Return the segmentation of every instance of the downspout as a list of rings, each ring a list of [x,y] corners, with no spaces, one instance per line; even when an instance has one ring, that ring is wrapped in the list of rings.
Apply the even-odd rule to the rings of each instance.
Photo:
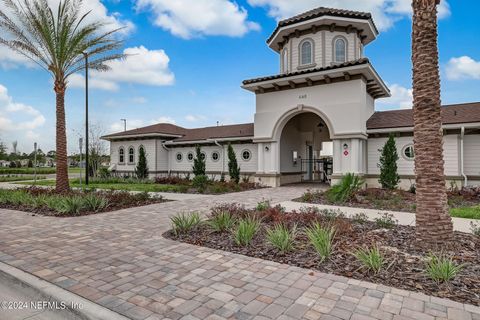
[[[218,146],[222,148],[222,174],[224,174],[225,164],[225,151],[223,146],[219,143],[218,142],[217,140],[214,140],[214,143]]]
[[[461,137],[460,146],[460,159],[461,157],[460,164],[460,168],[461,174],[464,179],[464,187],[466,187],[468,182],[466,174],[464,172],[464,140],[465,128],[463,125],[461,128],[461,134],[460,139]]]
[[[162,142],[161,144],[163,148],[167,151],[167,162],[168,160],[167,165],[168,175],[170,175],[171,169],[170,153],[170,149],[169,148],[165,146],[165,142]]]

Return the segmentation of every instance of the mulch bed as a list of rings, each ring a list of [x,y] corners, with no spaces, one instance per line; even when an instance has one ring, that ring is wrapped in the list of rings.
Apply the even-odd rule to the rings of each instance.
[[[317,220],[321,223],[330,223],[322,214],[299,212],[280,213],[285,217],[279,217],[277,213],[268,212],[260,215],[263,219],[262,226],[250,245],[245,247],[236,245],[230,232],[214,232],[207,224],[202,224],[188,233],[177,235],[170,230],[163,235],[168,238],[192,244],[278,262],[300,267],[372,282],[403,289],[421,292],[426,294],[480,306],[480,238],[468,233],[455,232],[454,241],[449,248],[443,248],[442,253],[453,258],[455,263],[464,265],[459,274],[449,283],[437,283],[430,279],[424,271],[431,251],[418,246],[415,237],[415,228],[410,226],[396,226],[391,229],[381,229],[373,222],[358,223],[346,218],[337,218],[333,221],[337,231],[334,242],[334,250],[330,259],[321,263],[319,257],[309,242],[302,229],[313,221]],[[296,240],[295,248],[291,253],[282,254],[266,241],[265,227],[270,227],[278,222],[283,222],[289,224],[296,223],[299,231]],[[377,244],[386,260],[384,267],[378,274],[366,271],[352,253],[358,248],[366,248]]]
[[[337,205],[370,209],[386,210],[406,212],[415,212],[415,194],[411,192],[403,190],[389,190],[378,188],[368,188],[357,191],[348,201],[340,204],[331,202],[327,198],[324,191],[309,190],[301,197],[293,201],[317,204],[333,205]],[[449,205],[450,208],[475,206],[480,204],[480,188],[471,187],[458,190],[451,190],[447,192]]]
[[[126,191],[115,191],[89,191],[89,193],[95,192],[96,195],[101,196],[108,199],[108,206],[101,210],[97,211],[82,211],[76,214],[60,214],[56,211],[45,206],[39,207],[35,207],[28,205],[17,205],[0,203],[0,208],[14,210],[23,211],[33,213],[33,215],[56,216],[61,217],[82,216],[119,210],[128,208],[144,206],[157,203],[161,203],[169,201],[161,197],[150,197],[143,193],[139,193],[133,194]],[[53,189],[45,188],[30,187],[30,188],[21,189],[37,196],[46,195],[57,195]],[[87,192],[76,190],[72,190],[64,195],[84,197],[87,193]]]

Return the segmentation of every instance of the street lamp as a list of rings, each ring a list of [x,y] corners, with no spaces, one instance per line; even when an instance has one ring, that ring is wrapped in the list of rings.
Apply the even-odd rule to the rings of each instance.
[[[36,169],[37,163],[37,142],[34,142],[34,185],[36,185],[37,179],[37,167]]]
[[[119,119],[124,122],[124,131],[126,131],[126,121],[128,120],[124,119]]]
[[[86,125],[85,130],[85,153],[86,151],[85,160],[85,185],[88,186],[89,178],[89,161],[88,156],[89,158],[88,151],[89,138],[88,115],[88,54],[87,52],[83,52],[84,57],[85,61],[85,121]]]
[[[83,140],[80,136],[79,141],[80,158],[80,174],[79,176],[80,188],[82,188],[82,167],[81,169],[82,155]]]

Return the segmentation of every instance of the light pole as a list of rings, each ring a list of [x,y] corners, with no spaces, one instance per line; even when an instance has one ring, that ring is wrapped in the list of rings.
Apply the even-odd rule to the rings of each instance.
[[[79,141],[80,158],[80,174],[79,178],[80,188],[82,188],[82,170],[81,166],[82,158],[83,140],[80,136]]]
[[[119,119],[124,122],[124,131],[126,131],[126,121],[128,120],[124,119]]]
[[[36,185],[37,177],[37,173],[36,175],[37,169],[36,171],[37,161],[37,144],[35,141],[34,146],[34,185]]]
[[[86,126],[85,131],[85,150],[86,154],[85,159],[85,185],[88,186],[89,178],[89,163],[88,147],[89,141],[88,112],[88,54],[87,52],[83,52],[84,57],[85,61],[85,91],[85,122]]]

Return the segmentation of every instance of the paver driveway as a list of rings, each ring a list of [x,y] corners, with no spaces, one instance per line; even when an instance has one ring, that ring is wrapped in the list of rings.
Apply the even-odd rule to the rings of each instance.
[[[84,217],[68,218],[34,217],[25,213],[0,209],[0,260],[40,277],[133,319],[221,319],[226,318],[245,319],[252,318],[287,319],[291,318],[326,319],[463,319],[480,320],[480,308],[424,295],[280,264],[167,240],[160,235],[169,228],[169,216],[181,211],[201,210],[205,211],[216,203],[237,202],[252,206],[264,198],[276,203],[297,197],[305,191],[304,185],[260,190],[172,202]]]

